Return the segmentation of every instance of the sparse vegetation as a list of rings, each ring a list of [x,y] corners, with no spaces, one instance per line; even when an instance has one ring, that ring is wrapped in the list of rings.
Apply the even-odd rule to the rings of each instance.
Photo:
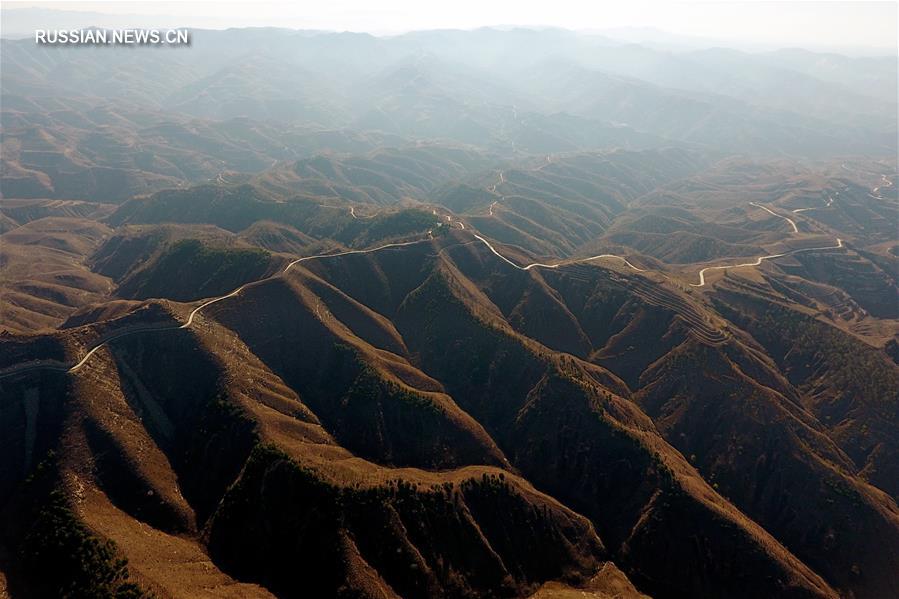
[[[25,599],[141,599],[172,596],[503,599],[535,596],[698,597],[814,599],[899,597],[899,247],[896,240],[896,58],[790,50],[747,52],[678,39],[636,44],[585,31],[495,27],[378,36],[357,32],[299,32],[276,28],[197,30],[189,52],[118,47],[52,49],[9,32],[27,10],[3,6],[0,273],[0,590]],[[808,39],[831,7],[816,6],[798,25]],[[881,6],[842,13],[841,26]],[[728,26],[746,27],[760,19],[729,19]]]
[[[131,274],[120,286],[119,293],[126,297],[142,298],[151,297],[163,297],[184,301],[226,293],[244,283],[262,278],[273,266],[270,253],[257,248],[221,248],[211,247],[196,239],[184,239],[176,242],[166,249],[148,266]]]
[[[23,567],[26,571],[32,596],[67,599],[151,599],[137,585],[129,581],[127,561],[118,554],[115,543],[97,538],[78,520],[61,491],[53,491],[37,512],[20,548]]]

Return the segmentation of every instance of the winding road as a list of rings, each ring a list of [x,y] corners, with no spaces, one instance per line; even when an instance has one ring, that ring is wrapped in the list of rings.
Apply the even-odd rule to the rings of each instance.
[[[355,207],[350,205],[349,210],[350,214],[353,219],[362,220],[370,220],[375,218],[378,214],[378,211],[374,214],[367,216],[360,216],[355,213]]]
[[[246,283],[227,294],[207,300],[192,310],[183,324],[164,327],[143,327],[115,333],[95,345],[76,363],[68,367],[64,365],[27,363],[11,367],[0,375],[1,379],[28,371],[41,369],[75,373],[81,369],[98,350],[115,340],[142,333],[185,329],[190,327],[199,313],[209,306],[236,296],[249,286],[284,275],[295,265],[306,261],[351,255],[371,253],[391,248],[402,247],[419,243],[423,240],[389,243],[371,249],[351,250],[330,254],[323,254],[303,257],[293,260],[280,272],[262,279]],[[511,266],[522,271],[538,268],[555,269],[568,265],[583,263],[604,259],[618,260],[636,272],[646,272],[646,270],[635,266],[622,256],[611,254],[602,254],[584,258],[566,260],[553,264],[548,264],[536,262],[525,265],[519,265],[500,253],[487,239],[475,232],[471,232],[474,238],[483,243],[492,253]],[[754,266],[759,266],[763,261],[803,252],[839,249],[843,247],[842,239],[837,238],[837,246],[798,249],[787,252],[758,257],[754,261],[742,264],[705,267],[699,271],[699,283],[691,283],[692,288],[706,286],[705,273],[709,271]],[[789,222],[794,233],[798,233],[798,228],[793,220],[779,214],[760,204],[752,202],[751,204]],[[445,215],[446,220],[451,224],[456,223],[465,231],[465,225],[460,221],[453,221],[451,216]],[[351,205],[350,213],[353,218],[359,218]],[[504,175],[500,171],[500,183],[504,182]],[[490,214],[493,215],[494,202],[490,207]],[[436,215],[437,211],[432,208],[432,214]],[[888,185],[893,185],[885,176]],[[432,238],[430,230],[427,237]],[[492,191],[497,187],[494,183]]]
[[[808,211],[811,211],[829,207],[833,204],[834,198],[831,196],[829,196],[827,201],[824,206],[820,207],[812,207],[796,209],[792,210],[792,213],[796,214]]]
[[[585,258],[564,261],[555,264],[533,263],[524,266],[518,265],[497,251],[493,245],[486,239],[478,234],[473,233],[474,237],[483,243],[491,252],[510,265],[519,270],[525,271],[537,268],[555,269],[563,266],[587,262],[600,259],[609,258],[620,260],[629,267],[638,272],[645,272],[645,269],[638,268],[632,264],[625,258],[621,256],[610,254],[603,254]]]
[[[713,270],[722,270],[752,266],[759,266],[763,261],[803,252],[837,249],[843,248],[843,243],[841,239],[837,237],[837,245],[833,246],[810,248],[804,248],[782,253],[758,257],[752,262],[740,264],[706,267],[699,271],[699,284],[690,283],[691,287],[701,287],[706,284],[705,277],[705,272]]]
[[[781,215],[777,213],[765,206],[754,202],[750,202],[750,204],[763,210],[774,216],[782,219],[787,221],[791,226],[794,233],[798,233],[799,231],[795,222],[791,219],[785,216]]]
[[[505,183],[504,176],[504,172],[500,170],[499,175],[499,183],[495,183],[491,185],[489,189],[491,193],[496,193],[496,189],[497,185]],[[490,204],[488,212],[490,216],[494,216],[494,208],[498,202],[504,200],[506,196],[502,195],[499,200],[494,201]]]
[[[566,261],[555,264],[534,263],[523,266],[516,264],[498,252],[492,244],[485,238],[475,233],[474,237],[484,243],[491,252],[510,265],[520,270],[529,270],[533,268],[543,268],[554,269],[564,265],[581,263],[599,259],[609,258],[619,260],[635,271],[646,272],[646,270],[635,266],[624,257],[612,254],[603,254],[586,258]],[[799,249],[783,253],[757,257],[753,262],[731,265],[705,267],[698,272],[699,283],[689,283],[693,287],[702,287],[706,285],[705,276],[706,271],[720,270],[753,266],[759,266],[763,261],[798,253],[812,251],[819,251],[843,248],[842,239],[837,238],[837,245],[824,247]],[[788,222],[794,234],[799,232],[796,222],[792,219],[780,214],[761,204],[750,202],[750,204]],[[489,207],[489,215],[493,217],[496,200]],[[794,213],[818,209],[815,207],[793,210]],[[829,207],[833,202],[833,198],[829,197],[825,207]],[[500,171],[500,184],[504,182],[503,172]],[[490,191],[495,192],[497,184],[492,184]],[[887,184],[892,184],[887,178],[883,177]]]
[[[878,191],[883,187],[892,187],[893,183],[886,175],[882,175],[881,178],[883,185],[874,187],[868,195],[875,199],[882,200],[886,200],[889,198],[884,198]]]
[[[68,367],[58,365],[25,363],[17,367],[13,366],[5,372],[0,373],[0,379],[5,378],[31,370],[51,370],[69,373],[74,373],[81,369],[97,351],[111,342],[126,337],[143,333],[185,329],[190,327],[199,313],[209,306],[222,301],[236,296],[249,286],[258,284],[285,274],[296,264],[309,260],[330,258],[349,255],[370,253],[390,248],[407,246],[419,243],[423,240],[385,244],[375,248],[360,250],[351,250],[337,253],[308,256],[296,259],[291,262],[281,271],[271,276],[244,284],[227,294],[207,300],[192,310],[183,324],[164,327],[146,327],[131,329],[114,334],[95,345],[76,363]]]

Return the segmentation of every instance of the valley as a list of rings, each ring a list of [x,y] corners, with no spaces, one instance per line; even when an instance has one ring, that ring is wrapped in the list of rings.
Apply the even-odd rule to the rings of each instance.
[[[239,28],[196,31],[190,50],[41,48],[25,40],[2,39],[2,169],[0,179],[0,592],[15,598],[84,597],[600,598],[765,597],[877,599],[899,595],[899,257],[895,95],[895,57],[855,57],[800,51],[664,50],[566,30],[500,29],[417,31],[396,35]]]

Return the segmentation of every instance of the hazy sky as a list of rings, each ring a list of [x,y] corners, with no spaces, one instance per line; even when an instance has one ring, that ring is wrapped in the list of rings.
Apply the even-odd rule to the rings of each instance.
[[[775,46],[842,47],[857,46],[895,48],[897,43],[897,2],[668,2],[561,0],[455,0],[448,2],[421,0],[302,0],[291,2],[222,2],[218,1],[142,2],[4,2],[4,10],[31,6],[122,15],[163,15],[187,26],[212,28],[258,26],[271,26],[394,33],[413,29],[458,28],[511,25],[547,25],[572,29],[651,28],[678,34],[744,43],[749,42]]]

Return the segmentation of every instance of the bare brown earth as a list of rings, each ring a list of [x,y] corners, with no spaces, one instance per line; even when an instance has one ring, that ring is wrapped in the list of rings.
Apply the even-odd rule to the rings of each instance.
[[[52,596],[54,580],[43,573],[42,524],[53,515],[66,573],[76,578],[129,561],[112,580],[166,597],[446,597],[887,597],[899,594],[898,413],[899,367],[887,352],[898,325],[890,309],[897,288],[885,221],[892,207],[866,196],[867,180],[740,161],[713,162],[683,150],[571,154],[474,175],[458,188],[440,181],[464,178],[478,158],[469,151],[425,147],[279,165],[268,174],[133,197],[114,210],[104,204],[4,201],[2,247],[3,334],[0,338],[0,436],[7,459],[0,462],[0,502],[3,506],[0,566],[12,596]],[[750,267],[717,271],[702,288],[693,286],[702,267],[830,243],[838,236],[847,243],[837,251],[794,253]],[[114,542],[92,562],[65,544]],[[756,201],[797,222],[796,234],[785,220],[748,204]],[[817,200],[820,210],[791,212]],[[582,261],[601,252],[620,256]]]
[[[189,51],[143,47],[84,49],[9,39],[4,4],[0,128],[0,596],[16,599],[323,598],[796,598],[885,599],[899,596],[899,278],[896,57],[825,54],[810,51],[664,50],[583,32],[519,28],[419,31],[393,36],[267,28],[192,31]]]

